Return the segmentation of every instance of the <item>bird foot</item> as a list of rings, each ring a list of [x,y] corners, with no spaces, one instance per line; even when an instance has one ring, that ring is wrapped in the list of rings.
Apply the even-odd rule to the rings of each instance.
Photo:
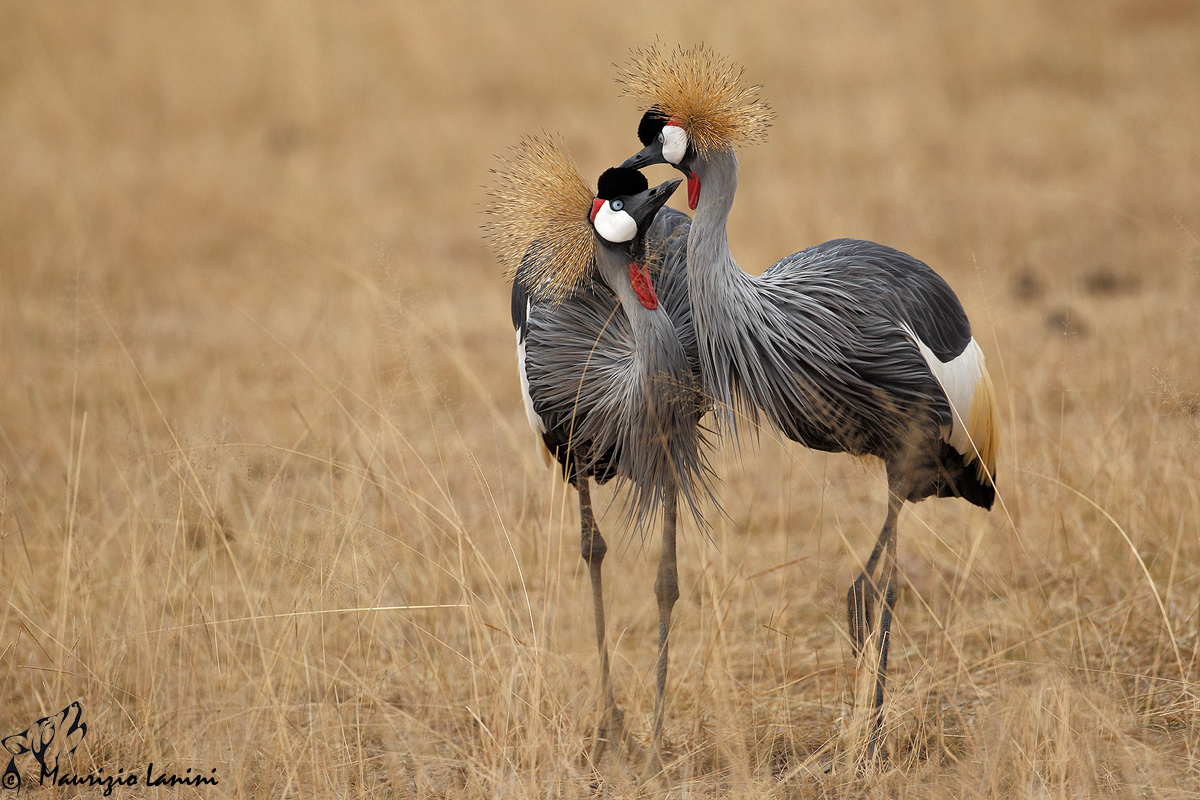
[[[635,764],[645,764],[648,757],[644,749],[625,725],[624,713],[614,705],[597,724],[595,739],[591,752],[587,759],[593,769],[597,769],[604,754],[610,746],[619,749],[623,747]]]
[[[643,768],[640,772],[639,782],[644,785],[653,781],[659,783],[662,789],[670,789],[671,782],[662,759],[661,745],[650,748],[650,752],[644,755]]]

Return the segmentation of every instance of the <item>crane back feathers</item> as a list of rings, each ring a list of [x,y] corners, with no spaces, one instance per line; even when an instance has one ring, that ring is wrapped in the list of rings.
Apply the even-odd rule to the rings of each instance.
[[[762,414],[779,432],[816,450],[880,456],[888,464],[904,465],[907,482],[901,496],[914,501],[933,494],[958,495],[985,507],[991,506],[998,429],[994,392],[964,314],[948,285],[924,263],[885,246],[856,240],[833,240],[786,257],[755,278],[739,270],[725,252],[725,269],[697,274],[691,252],[692,305],[697,329],[708,331],[699,348],[723,429],[735,431],[742,416],[753,426]],[[706,258],[703,240],[698,258]]]
[[[511,158],[500,158],[501,166],[492,170],[497,182],[486,190],[492,202],[485,212],[496,218],[484,226],[509,279],[518,279],[536,299],[554,303],[560,302],[590,280],[594,265],[596,244],[589,220],[594,194],[563,150],[552,138],[528,137],[515,147]]]
[[[624,85],[624,93],[633,96],[683,127],[687,132],[689,144],[702,156],[717,150],[764,141],[774,112],[758,96],[761,86],[743,86],[741,82],[743,70],[702,45],[689,49],[677,47],[668,55],[653,46],[633,51],[630,64],[617,79]]]

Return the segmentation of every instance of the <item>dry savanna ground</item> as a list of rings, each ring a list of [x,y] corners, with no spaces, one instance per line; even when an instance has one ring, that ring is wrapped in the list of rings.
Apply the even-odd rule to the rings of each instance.
[[[1200,771],[1200,6],[1195,0],[868,2],[506,4],[239,0],[187,3],[2,0],[0,17],[0,736],[80,699],[89,731],[63,771],[112,775],[144,768],[219,777],[209,796],[327,797],[707,796],[735,797],[1197,797]],[[964,301],[998,387],[1003,421],[999,504],[990,514],[951,499],[912,506],[900,517],[901,593],[886,714],[887,762],[856,771],[863,735],[843,617],[845,591],[882,522],[885,493],[878,464],[781,445],[769,435],[715,455],[724,515],[710,509],[711,532],[684,525],[665,737],[670,782],[641,782],[628,759],[583,760],[600,699],[587,576],[579,558],[575,496],[540,462],[519,401],[506,283],[480,231],[490,167],[525,134],[556,133],[590,177],[635,151],[636,105],[620,95],[614,65],[656,37],[667,47],[703,42],[741,63],[778,114],[767,142],[741,152],[742,183],[730,226],[735,256],[753,273],[800,247],[843,235],[879,240],[920,256],[946,277]],[[618,699],[640,741],[648,741],[653,700],[655,535],[626,532],[605,487],[609,621]],[[161,796],[159,789],[115,787],[114,796]],[[29,785],[38,769],[27,754],[16,760]]]

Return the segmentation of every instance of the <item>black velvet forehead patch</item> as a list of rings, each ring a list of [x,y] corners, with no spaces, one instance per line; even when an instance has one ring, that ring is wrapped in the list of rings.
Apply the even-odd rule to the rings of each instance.
[[[606,170],[599,178],[597,198],[607,200],[632,195],[645,191],[648,187],[648,181],[642,173],[635,169],[617,167]]]
[[[658,106],[654,106],[645,112],[639,124],[637,134],[641,143],[646,146],[655,140],[669,118],[659,110]]]

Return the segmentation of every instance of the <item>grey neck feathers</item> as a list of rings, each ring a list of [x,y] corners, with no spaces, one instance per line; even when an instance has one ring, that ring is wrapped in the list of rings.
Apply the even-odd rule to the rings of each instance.
[[[651,310],[642,305],[630,282],[628,254],[601,245],[597,250],[597,267],[602,279],[618,298],[623,312],[629,321],[634,341],[633,360],[611,383],[610,397],[604,399],[616,413],[610,417],[617,426],[612,433],[628,457],[634,485],[631,510],[640,522],[669,496],[681,490],[693,512],[700,519],[699,499],[706,486],[706,465],[698,423],[703,408],[682,343],[663,305]]]
[[[760,306],[754,280],[739,267],[730,252],[726,228],[737,187],[738,163],[732,148],[696,160],[694,170],[700,181],[700,200],[693,219],[688,244],[688,281],[705,386],[715,404],[722,428],[736,436],[738,415],[745,415],[752,423],[757,421],[757,411],[763,398],[755,396],[768,388],[761,374],[760,359],[752,352],[761,332],[749,312]]]
[[[597,253],[597,267],[603,281],[617,297],[625,314],[630,322],[634,338],[638,377],[645,382],[664,374],[677,380],[688,372],[686,357],[673,324],[662,305],[652,310],[643,306],[631,284],[629,273],[630,259],[623,253],[601,246]]]

